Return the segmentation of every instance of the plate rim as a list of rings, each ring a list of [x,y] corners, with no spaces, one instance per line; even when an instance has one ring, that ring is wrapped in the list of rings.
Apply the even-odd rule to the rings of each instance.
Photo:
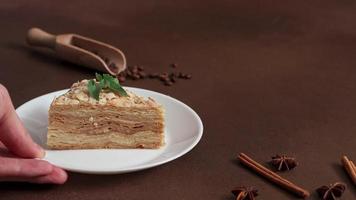
[[[156,95],[162,96],[174,102],[179,104],[189,111],[197,121],[198,123],[197,137],[192,142],[189,146],[173,156],[168,157],[159,162],[150,163],[142,164],[137,166],[126,168],[119,168],[116,170],[92,170],[75,168],[58,166],[66,170],[73,172],[89,174],[117,174],[128,173],[138,171],[155,167],[169,162],[175,160],[191,151],[200,141],[203,135],[204,127],[203,123],[199,115],[189,106],[183,102],[177,99],[165,94],[151,90],[141,88],[124,86],[125,89],[141,90],[146,92],[153,93]],[[45,96],[54,93],[64,93],[70,89],[68,87],[67,89],[63,89],[51,92],[35,97],[28,101],[27,101],[16,108],[16,112],[19,116],[19,112],[28,104],[31,104],[32,102]],[[47,161],[44,156],[42,159]],[[46,148],[45,151],[49,151]]]

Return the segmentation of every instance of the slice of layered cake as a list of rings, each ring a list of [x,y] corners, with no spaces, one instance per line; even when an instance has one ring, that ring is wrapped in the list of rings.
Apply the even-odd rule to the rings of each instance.
[[[164,125],[163,108],[151,98],[143,98],[121,88],[117,80],[108,75],[97,75],[97,80],[84,80],[78,83],[74,83],[68,92],[58,97],[52,102],[49,112],[49,122],[47,138],[47,144],[50,149],[82,149],[105,148],[146,148],[153,149],[158,148],[164,145]]]

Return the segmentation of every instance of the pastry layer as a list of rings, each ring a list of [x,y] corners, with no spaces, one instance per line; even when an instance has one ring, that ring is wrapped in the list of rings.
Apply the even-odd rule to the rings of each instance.
[[[146,107],[130,108],[106,106],[91,106],[69,105],[52,105],[49,114],[49,123],[47,139],[47,144],[50,149],[73,149],[96,148],[158,148],[164,144],[164,136],[163,111],[158,107]]]
[[[96,135],[80,134],[73,134],[56,130],[53,130],[48,136],[48,141],[47,145],[52,149],[86,149],[109,148],[145,148],[152,149],[159,148],[163,142],[161,137],[152,131],[148,131],[138,132],[132,135],[123,134],[115,132],[109,132],[105,134]]]

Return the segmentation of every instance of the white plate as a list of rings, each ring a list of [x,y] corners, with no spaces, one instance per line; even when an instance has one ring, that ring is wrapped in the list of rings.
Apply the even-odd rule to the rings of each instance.
[[[203,125],[198,115],[187,105],[171,97],[155,92],[143,89],[126,87],[129,90],[141,96],[154,98],[159,103],[163,105],[165,109],[165,139],[166,145],[162,148],[157,150],[137,149],[104,149],[82,150],[48,150],[46,146],[46,137],[48,121],[48,112],[50,104],[54,98],[66,92],[68,90],[63,90],[51,93],[38,97],[27,102],[16,109],[18,114],[34,141],[46,149],[46,155],[44,159],[55,165],[70,171],[85,173],[102,174],[125,173],[145,169],[163,164],[173,160],[187,153],[198,143],[202,136],[203,130]]]

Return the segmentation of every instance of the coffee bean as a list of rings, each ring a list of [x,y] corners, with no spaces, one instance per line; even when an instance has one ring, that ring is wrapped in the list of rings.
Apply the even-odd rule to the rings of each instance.
[[[144,67],[142,66],[138,66],[138,70],[141,71],[145,70],[144,69]]]
[[[181,72],[179,72],[178,77],[179,78],[184,78],[185,76],[185,74]]]
[[[140,77],[141,78],[146,78],[146,76],[147,76],[145,72],[141,71],[139,71],[138,74]]]
[[[168,77],[168,75],[164,73],[160,74],[159,73],[159,77]]]
[[[160,80],[165,81],[165,80],[169,80],[169,77],[167,73],[163,73],[159,75]]]
[[[123,76],[119,76],[118,79],[120,83],[127,81],[125,80],[127,79]]]
[[[178,66],[178,64],[174,63],[172,64],[171,65],[172,68],[177,68]]]
[[[169,86],[173,85],[174,84],[170,81],[166,81],[165,80],[164,85]]]
[[[138,67],[139,66],[135,65],[131,67],[130,66],[130,70],[134,73],[137,73],[138,71]]]
[[[125,73],[127,73],[127,76],[131,77],[132,76],[132,72],[129,70]]]
[[[138,73],[138,69],[136,68],[134,68],[131,70],[133,74],[137,74]]]
[[[132,76],[133,80],[137,80],[141,78],[140,77],[138,74],[133,74]]]
[[[162,76],[159,77],[161,81],[169,81],[170,80],[169,77],[165,76],[160,75]]]
[[[187,79],[191,79],[192,77],[192,75],[190,74],[186,74],[184,78]]]

